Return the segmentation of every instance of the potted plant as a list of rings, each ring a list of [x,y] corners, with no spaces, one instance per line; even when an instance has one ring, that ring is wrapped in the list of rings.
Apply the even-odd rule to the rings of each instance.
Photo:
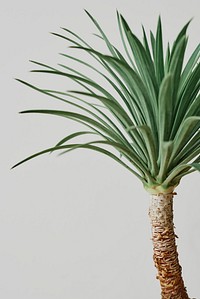
[[[117,13],[118,27],[124,49],[123,53],[111,43],[98,23],[90,14],[86,12],[98,30],[97,37],[106,44],[108,53],[103,53],[92,47],[77,34],[65,28],[63,34],[52,33],[66,40],[77,53],[77,49],[82,51],[91,56],[95,63],[91,64],[75,55],[62,54],[67,59],[75,62],[98,75],[102,80],[94,79],[86,72],[82,73],[74,68],[70,68],[68,64],[61,65],[57,68],[39,62],[33,61],[40,68],[32,71],[69,78],[79,85],[80,89],[67,92],[59,90],[42,89],[24,81],[16,79],[22,83],[40,92],[53,98],[64,102],[75,110],[32,110],[24,111],[20,113],[36,113],[53,115],[70,119],[82,124],[87,130],[78,131],[65,137],[54,146],[32,155],[16,164],[13,168],[37,156],[50,152],[59,151],[65,153],[78,148],[83,148],[93,150],[105,154],[128,169],[131,173],[137,177],[151,197],[149,213],[152,228],[153,258],[157,271],[157,278],[160,282],[162,299],[189,299],[183,280],[181,268],[179,263],[173,219],[173,198],[175,194],[175,190],[184,176],[196,171],[200,171],[200,68],[198,61],[200,56],[200,45],[198,45],[188,60],[184,63],[184,56],[187,46],[188,39],[186,33],[190,21],[182,28],[171,47],[168,42],[166,51],[164,51],[161,18],[159,17],[155,36],[151,31],[149,40],[143,27],[143,41],[135,36],[128,24],[121,14]],[[88,135],[90,140],[84,143],[75,141],[81,135]]]

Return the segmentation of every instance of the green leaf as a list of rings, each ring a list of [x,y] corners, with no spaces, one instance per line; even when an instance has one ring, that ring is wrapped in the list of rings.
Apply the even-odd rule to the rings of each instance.
[[[143,136],[148,153],[149,161],[149,168],[151,171],[152,176],[154,177],[156,176],[158,172],[158,167],[157,162],[158,154],[157,156],[155,141],[153,133],[149,127],[145,125],[142,125],[137,127],[138,130],[142,131],[143,135]]]
[[[161,183],[166,179],[168,170],[168,167],[170,159],[173,149],[173,145],[174,145],[173,141],[163,141],[162,143],[161,141],[160,154],[160,166],[159,173],[157,177],[157,181]]]
[[[158,116],[159,114],[159,138],[161,144],[164,141],[168,141],[171,131],[172,121],[173,101],[173,86],[174,86],[171,73],[170,75],[169,73],[163,80],[161,85],[159,95],[158,102],[159,108],[158,106],[159,111]]]
[[[170,60],[170,54],[171,56],[170,51],[170,46],[168,42],[167,49],[165,59],[164,69],[164,73],[165,75],[168,74],[169,70]]]
[[[175,52],[177,47],[178,47],[180,40],[185,36],[186,36],[187,29],[191,21],[190,19],[184,26],[179,33],[175,41],[174,41],[171,53],[171,57],[173,57],[174,53]]]
[[[89,134],[93,134],[97,135],[97,133],[88,131],[79,131],[81,132],[76,132],[69,135],[60,140],[55,146],[56,147],[60,146],[61,145],[62,145],[68,141],[76,137],[83,135]]]
[[[59,110],[29,110],[25,111],[19,112],[23,114],[29,113],[46,114],[58,116],[68,118],[84,124],[85,125],[91,127],[96,131],[96,129],[100,130],[102,132],[107,134],[107,136],[103,135],[107,140],[108,141],[104,141],[104,143],[111,144],[111,141],[106,137],[108,136],[114,140],[118,141],[116,142],[118,143],[112,143],[113,144],[118,148],[125,150],[126,156],[129,152],[129,157],[134,165],[135,165],[137,169],[143,172],[148,176],[150,174],[148,173],[146,165],[144,165],[141,159],[138,155],[133,148],[126,147],[120,143],[117,142],[120,141],[120,140],[116,134],[116,132],[107,128],[100,123],[93,119],[81,114],[67,111]]]
[[[149,60],[152,60],[150,49],[147,38],[145,30],[143,26],[142,25],[143,35],[143,39],[144,47],[146,51],[146,53],[149,58]]]
[[[155,62],[156,52],[156,41],[154,35],[152,31],[150,31],[150,34],[151,46],[154,59]]]
[[[200,44],[199,44],[194,51],[190,57],[181,75],[181,79],[180,84],[181,88],[180,89],[180,93],[181,93],[185,86],[187,81],[188,81],[188,77],[190,76],[200,57]]]
[[[162,28],[161,19],[159,16],[157,27],[156,37],[155,44],[155,68],[157,80],[159,85],[160,85],[164,76],[164,66],[163,51],[163,47],[162,32]]]
[[[46,114],[58,116],[67,118],[72,119],[87,125],[91,125],[105,133],[109,135],[110,135],[111,138],[116,138],[117,136],[115,131],[110,129],[103,125],[99,122],[89,117],[82,114],[68,111],[58,110],[49,110],[45,109],[41,110],[39,109],[37,110],[31,110],[23,111],[19,112],[22,114],[33,113]]]
[[[168,176],[164,181],[162,184],[165,185],[170,185],[170,183],[177,179],[178,175],[180,175],[180,178],[185,175],[183,174],[188,171],[191,167],[189,165],[185,164],[181,164],[179,165],[178,165],[170,172]],[[180,174],[181,172],[181,176]]]
[[[193,155],[197,155],[194,153],[200,148],[200,131],[195,134],[194,135],[188,142],[188,143],[185,144],[180,151],[175,157],[173,161],[174,164],[177,164],[184,163],[182,162],[189,158],[190,161],[190,156],[192,160]]]
[[[122,24],[132,51],[133,56],[139,72],[144,81],[146,86],[147,86],[149,93],[152,99],[156,102],[156,98],[158,93],[158,88],[156,79],[155,75],[155,71],[153,62],[149,57],[145,50],[145,49],[140,41],[132,32],[130,28],[124,18],[121,15]]]
[[[119,138],[123,138],[120,140],[122,141],[124,137],[123,135],[117,126],[113,123],[111,119],[107,117],[108,116],[96,107],[90,103],[87,102],[77,97],[73,96],[68,93],[61,92],[50,90],[44,90],[30,84],[22,80],[18,79],[15,79],[18,81],[26,85],[31,88],[44,94],[71,105],[84,111],[88,113],[98,120],[102,124],[106,126],[107,128],[111,129],[116,130],[117,134],[120,134]],[[107,120],[105,121],[96,114],[90,110],[86,108],[82,105],[78,105],[78,104],[65,99],[59,95],[69,96],[73,98],[78,99],[80,102],[85,104],[91,108],[91,107],[96,111],[102,116]]]
[[[195,116],[191,116],[184,120],[179,128],[174,140],[174,148],[171,157],[170,161],[171,165],[175,166],[174,160],[175,158],[178,154],[181,149],[187,144],[189,140],[193,137],[200,127],[200,115],[199,117]]]
[[[117,57],[116,52],[113,47],[106,35],[98,23],[86,9],[85,11],[86,13],[95,25],[101,34],[103,39],[104,39],[105,42],[112,55],[115,57]]]
[[[175,100],[176,102],[177,100],[177,95],[180,81],[182,68],[183,64],[185,51],[187,43],[187,39],[184,35],[180,40],[170,57],[171,59],[169,65],[169,71],[174,77],[174,81],[173,96]]]
[[[120,159],[117,157],[112,153],[111,152],[104,149],[103,148],[92,145],[89,143],[85,143],[87,144],[74,144],[66,145],[62,146],[52,147],[36,153],[24,159],[13,166],[12,167],[11,169],[13,169],[26,162],[34,158],[39,156],[50,152],[63,150],[68,149],[73,149],[84,148],[94,150],[104,154],[108,156],[113,159],[120,164],[137,176],[139,180],[144,181],[144,179],[136,172]]]
[[[199,100],[199,96],[198,96],[200,85],[200,65],[197,65],[196,67],[189,77],[187,83],[179,96],[177,104],[175,107],[175,112],[173,128],[171,134],[171,138],[175,138],[174,137],[183,119],[187,118],[187,117],[195,115],[199,115],[199,109],[198,104],[196,104]]]
[[[121,20],[121,17],[119,13],[117,11],[117,18],[119,30],[123,46],[125,50],[127,56],[130,62],[133,69],[137,72],[137,70],[134,62],[133,59],[132,59],[127,46],[126,43],[124,35],[123,28]]]

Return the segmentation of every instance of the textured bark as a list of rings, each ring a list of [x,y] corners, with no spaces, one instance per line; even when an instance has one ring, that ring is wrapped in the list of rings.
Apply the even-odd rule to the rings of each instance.
[[[154,254],[153,257],[155,265],[158,271],[157,279],[159,279],[161,287],[161,291],[162,299],[189,299],[183,280],[181,271],[181,267],[179,263],[176,242],[175,238],[177,237],[174,232],[173,215],[173,193],[168,194],[164,194],[152,195],[150,207],[149,212],[152,228],[152,232],[153,250]]]

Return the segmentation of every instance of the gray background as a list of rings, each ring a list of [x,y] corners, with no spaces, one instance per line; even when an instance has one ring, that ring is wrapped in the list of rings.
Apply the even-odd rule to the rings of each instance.
[[[61,60],[57,53],[65,51],[69,44],[47,33],[51,31],[60,32],[59,26],[65,26],[81,34],[89,40],[95,41],[91,34],[96,30],[83,11],[85,7],[98,19],[114,43],[119,45],[115,10],[122,12],[136,33],[141,34],[141,22],[148,29],[154,29],[157,21],[158,13],[162,15],[165,37],[171,42],[178,31],[190,18],[194,17],[189,29],[190,38],[187,56],[199,41],[200,16],[199,1],[192,0],[188,1],[133,1],[129,0],[83,1],[46,1],[18,1],[1,2],[0,18],[1,42],[0,50],[1,102],[1,159],[0,252],[0,298],[5,299],[104,299],[159,298],[159,286],[155,278],[156,273],[153,265],[148,214],[148,195],[138,181],[127,171],[108,158],[97,153],[78,150],[61,157],[45,155],[10,172],[13,164],[30,154],[52,145],[79,126],[74,123],[61,119],[48,116],[19,115],[18,111],[30,108],[62,108],[62,105],[29,89],[13,80],[16,77],[35,83],[45,83],[49,88],[54,82],[58,87],[60,83],[46,77],[28,73],[32,66],[27,60],[32,59],[55,65]],[[191,297],[200,297],[199,283],[200,251],[199,234],[200,230],[199,203],[199,174],[195,173],[184,179],[177,189],[178,195],[175,199],[175,214],[176,232],[180,237],[178,244],[185,281]],[[70,89],[73,85],[70,81],[66,88]]]

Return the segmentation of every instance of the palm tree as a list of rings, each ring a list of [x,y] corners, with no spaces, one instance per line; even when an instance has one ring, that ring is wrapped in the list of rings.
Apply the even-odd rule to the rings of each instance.
[[[112,44],[98,23],[90,14],[86,12],[98,30],[97,38],[104,42],[109,54],[105,54],[95,49],[77,34],[65,28],[63,34],[52,33],[70,43],[74,51],[80,50],[89,55],[96,64],[91,64],[84,60],[67,54],[61,54],[68,60],[85,68],[86,72],[82,73],[74,68],[61,64],[56,68],[39,62],[31,61],[40,68],[32,71],[70,78],[78,85],[80,89],[69,91],[42,89],[18,79],[22,83],[48,96],[64,102],[75,110],[32,110],[24,111],[20,113],[39,113],[58,116],[70,119],[82,124],[87,130],[78,131],[65,137],[54,146],[37,153],[16,164],[15,167],[37,156],[50,152],[59,151],[63,154],[78,148],[83,148],[93,150],[105,154],[126,168],[140,180],[146,190],[151,196],[151,202],[149,212],[152,227],[153,257],[161,287],[162,299],[168,299],[189,298],[183,281],[176,244],[173,220],[173,198],[175,189],[183,177],[195,171],[200,171],[200,66],[198,62],[200,55],[200,43],[196,48],[188,60],[183,62],[188,40],[186,33],[190,21],[182,28],[171,47],[168,43],[164,54],[161,17],[159,17],[155,35],[151,31],[149,40],[143,27],[143,41],[136,37],[121,14],[117,13],[117,19],[120,36],[123,47],[123,53]],[[72,141],[82,135],[89,135],[86,143]],[[94,73],[99,79],[92,79]]]

